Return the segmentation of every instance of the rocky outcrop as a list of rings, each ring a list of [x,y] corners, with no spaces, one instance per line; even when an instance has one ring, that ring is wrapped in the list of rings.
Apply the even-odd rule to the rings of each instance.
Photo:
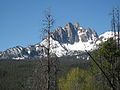
[[[73,25],[72,23],[68,23],[63,27],[65,28],[59,27],[54,31],[56,32],[53,32],[52,36],[53,38],[61,43],[67,43],[74,44],[75,42],[79,42],[80,39],[82,42],[87,42],[89,40],[96,40],[98,37],[97,33],[91,29],[89,28],[90,29],[85,29],[80,26],[78,22],[77,22]]]

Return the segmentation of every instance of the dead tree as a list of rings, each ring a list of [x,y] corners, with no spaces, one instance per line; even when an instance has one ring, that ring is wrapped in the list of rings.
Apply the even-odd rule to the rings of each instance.
[[[114,40],[114,42],[111,42],[111,46],[113,44],[114,47],[109,48],[106,53],[109,55],[110,51],[109,53],[110,50],[113,54],[106,59],[107,61],[110,65],[109,70],[110,68],[110,71],[106,71],[104,68],[103,69],[101,65],[100,67],[100,62],[95,60],[93,56],[88,52],[86,51],[88,50],[85,50],[89,56],[90,56],[93,61],[97,66],[105,77],[110,86],[112,90],[120,90],[120,69],[119,67],[120,63],[119,58],[120,60],[120,53],[119,55],[120,51],[119,47],[120,43],[120,40],[119,42],[120,38],[120,34],[119,36],[120,32],[119,34],[120,30],[120,26],[119,21],[120,23],[119,18],[119,10],[118,8],[114,8],[111,15],[112,15],[112,20],[111,27],[112,25],[111,29],[113,32],[114,37],[110,40]],[[112,51],[113,49],[112,48],[116,49],[113,51]],[[105,56],[104,54],[103,58]]]
[[[120,74],[119,76],[120,71],[119,68],[120,70],[119,65],[120,62],[119,61],[120,58],[119,53],[118,55],[120,48],[119,50],[120,41],[119,43],[120,37],[119,33],[120,35],[119,31],[120,33],[120,26],[119,21],[120,23],[119,18],[119,8],[114,8],[112,14],[112,30],[114,33],[114,37],[116,38],[113,38],[115,42],[115,51],[117,52],[114,53],[115,55],[111,57],[112,64],[111,62],[112,68],[111,66],[112,70],[112,81],[111,81],[115,87],[117,89],[115,90],[119,90],[120,88],[120,79],[119,81]]]
[[[57,56],[55,53],[54,57],[55,58],[51,57],[50,51],[51,47],[50,48],[51,42],[52,41],[50,41],[52,37],[51,36],[51,31],[53,26],[54,20],[53,16],[51,14],[50,10],[47,10],[45,13],[45,19],[43,21],[44,28],[42,29],[45,31],[46,35],[47,42],[47,46],[43,46],[46,48],[47,52],[46,51],[47,57],[47,66],[46,64],[47,68],[47,72],[46,70],[47,74],[47,79],[46,77],[47,81],[47,90],[56,90],[57,88],[57,84],[55,83],[57,83],[56,79],[57,80],[56,78],[58,69],[56,68],[58,67],[57,62]]]

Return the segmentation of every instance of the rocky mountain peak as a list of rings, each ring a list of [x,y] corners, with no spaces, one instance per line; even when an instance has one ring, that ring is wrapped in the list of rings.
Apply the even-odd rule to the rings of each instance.
[[[80,26],[78,22],[75,22],[74,25],[75,29],[79,30]]]
[[[59,27],[53,31],[51,34],[50,43],[50,47],[51,51],[50,49],[51,54],[54,53],[58,56],[63,56],[68,54],[69,52],[74,51],[84,51],[84,48],[89,51],[89,50],[93,50],[96,49],[97,45],[96,42],[98,43],[102,41],[96,41],[100,39],[99,38],[96,32],[90,28],[86,29],[80,26],[78,22],[76,22],[73,26],[73,24],[69,22],[70,23],[68,23],[63,27],[65,28]],[[35,58],[39,58],[45,56],[46,56],[47,48],[46,48],[48,44],[47,39],[46,37],[44,40],[43,38],[43,41],[39,43],[34,45],[30,45],[27,47],[17,46],[6,50],[2,52],[0,52],[0,59],[10,59],[8,58],[16,59]],[[100,36],[104,38],[106,36],[104,35],[102,36]],[[106,38],[108,36],[107,34]]]
[[[80,26],[78,22],[77,21],[74,25],[71,23],[66,24],[65,28],[67,32],[68,40],[68,42],[72,44],[76,42],[82,41],[83,42],[88,42],[88,40],[94,40],[95,42],[95,38],[99,38],[98,37],[97,33],[93,30],[89,28],[87,29],[84,28]]]

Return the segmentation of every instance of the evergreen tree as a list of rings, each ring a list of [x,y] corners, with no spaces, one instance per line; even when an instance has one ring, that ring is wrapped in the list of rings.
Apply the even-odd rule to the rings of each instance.
[[[93,56],[94,54],[94,61],[95,59],[98,64],[99,64],[100,68],[104,71],[102,72],[97,68],[94,67],[96,67],[95,64],[93,66],[95,71],[96,68],[97,73],[96,71],[96,73],[98,76],[100,72],[102,76],[104,76],[103,73],[104,72],[107,77],[107,80],[106,77],[100,77],[105,79],[100,79],[105,81],[104,82],[106,81],[108,83],[103,85],[108,85],[108,87],[112,87],[113,90],[118,90],[120,89],[119,84],[120,86],[120,78],[119,80],[120,76],[120,66],[119,68],[120,63],[119,58],[120,60],[120,49],[116,47],[116,41],[112,38],[111,38],[105,42],[100,44],[100,46],[98,50],[94,51]]]

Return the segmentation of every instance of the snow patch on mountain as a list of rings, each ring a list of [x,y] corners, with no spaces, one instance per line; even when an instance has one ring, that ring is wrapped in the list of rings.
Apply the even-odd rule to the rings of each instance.
[[[22,60],[26,58],[22,57],[14,57],[11,59],[18,60]]]
[[[64,44],[65,48],[66,46],[69,51],[71,50],[76,51],[74,50],[80,51],[78,50],[82,51],[89,50],[87,51],[93,50],[97,47],[96,46],[95,44],[91,44],[88,42],[77,42],[73,44]]]
[[[62,44],[61,46],[59,42],[55,40],[50,37],[50,52],[51,54],[55,54],[59,57],[65,55],[67,52],[67,50],[65,50],[64,45],[62,48]],[[43,45],[46,49],[48,46],[48,39],[47,41],[48,38],[44,40],[40,43],[42,47]]]
[[[108,40],[110,38],[114,37],[114,33],[112,31],[108,31],[104,33],[99,36],[99,40],[100,38],[103,42]]]

